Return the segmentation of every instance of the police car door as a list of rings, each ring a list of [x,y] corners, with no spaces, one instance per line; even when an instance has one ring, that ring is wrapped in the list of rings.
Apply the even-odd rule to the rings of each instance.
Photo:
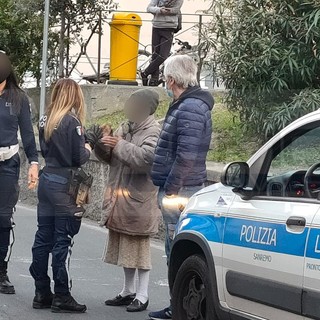
[[[302,306],[302,310],[303,314],[309,318],[316,319],[320,319],[320,212],[318,212],[312,224],[310,231],[306,253],[305,264],[305,268],[303,289]]]
[[[306,198],[304,192],[304,176],[308,167],[316,162],[320,162],[320,131],[319,126],[311,130],[308,126],[307,130],[300,130],[296,133],[291,133],[278,141],[271,150],[267,150],[265,158],[260,167],[257,182],[261,191],[249,200],[245,200],[240,196],[236,196],[228,212],[225,228],[223,250],[224,280],[226,305],[237,313],[243,313],[264,319],[277,320],[286,320],[303,319],[301,308],[304,266],[304,258],[309,228],[314,217],[319,208],[318,200]],[[310,142],[319,143],[315,151],[315,144]]]

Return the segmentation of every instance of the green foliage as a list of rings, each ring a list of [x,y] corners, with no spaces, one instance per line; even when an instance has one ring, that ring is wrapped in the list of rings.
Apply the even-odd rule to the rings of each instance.
[[[209,151],[208,156],[208,161],[223,162],[225,163],[233,161],[247,161],[254,153],[258,148],[261,143],[249,133],[244,128],[241,124],[239,113],[234,111],[229,111],[222,105],[216,105],[213,112],[213,141],[212,150]]]
[[[302,116],[308,113],[319,109],[320,103],[320,89],[303,89],[299,94],[292,96],[290,103],[284,103],[274,110],[274,112],[270,113],[264,123],[263,127],[264,133],[268,136],[272,135],[275,131],[278,131],[282,129],[288,124]]]
[[[41,77],[41,68],[43,29],[44,0],[0,0],[0,49],[5,51],[10,55],[20,81],[27,73],[37,79],[38,85]],[[71,32],[79,36],[84,28],[91,29],[96,23],[99,18],[100,9],[102,12],[101,19],[105,19],[110,12],[115,6],[111,0],[50,0],[50,26],[48,56],[49,78],[50,82],[55,81],[58,73],[57,68],[59,63],[58,56],[66,56],[67,44],[73,43],[74,37],[67,38],[66,33],[66,26],[70,27]],[[62,25],[62,16],[65,22],[64,30],[60,33],[59,26]]]
[[[213,141],[212,150],[209,151],[207,160],[210,161],[227,163],[233,161],[247,161],[254,153],[258,149],[262,142],[258,140],[245,130],[241,123],[238,112],[231,112],[221,104],[221,98],[217,97],[217,102],[212,114],[213,118]],[[101,125],[106,123],[111,125],[115,130],[125,119],[125,115],[121,112],[116,112],[91,121],[86,126],[96,123]],[[156,114],[156,118],[159,120],[163,119],[168,109],[168,102],[162,102],[158,108]]]
[[[111,125],[112,129],[116,129],[126,118],[123,112],[119,111],[114,113],[113,113],[97,119],[94,119],[87,124],[88,125],[96,123],[100,125],[107,124]],[[160,120],[164,118],[168,110],[168,107],[169,103],[165,101],[164,101],[162,102],[161,102],[157,110],[155,115],[156,119]]]
[[[40,15],[34,14],[30,11],[24,10],[19,6],[17,1],[5,0],[0,0],[0,50],[4,50],[10,57],[15,68],[16,73],[20,80],[27,71],[31,71],[33,73],[39,72],[40,59],[38,53],[40,50],[42,35],[42,19]]]
[[[297,114],[301,115],[314,109],[315,105],[320,98],[320,42],[320,10],[319,1],[279,0],[215,0],[212,5],[213,19],[210,36],[216,48],[215,60],[217,71],[229,90],[226,100],[229,108],[240,112],[242,122],[245,126],[254,130],[261,136],[272,135],[295,118]]]

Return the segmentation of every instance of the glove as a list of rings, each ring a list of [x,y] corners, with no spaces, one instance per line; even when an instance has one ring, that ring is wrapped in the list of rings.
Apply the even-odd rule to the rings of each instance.
[[[85,137],[86,143],[88,143],[93,150],[96,144],[103,136],[103,132],[99,125],[92,125],[85,133]]]

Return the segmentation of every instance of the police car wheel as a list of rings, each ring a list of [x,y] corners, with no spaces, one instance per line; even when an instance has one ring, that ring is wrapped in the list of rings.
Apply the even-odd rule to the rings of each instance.
[[[193,255],[184,261],[176,276],[172,293],[173,319],[178,320],[213,320],[217,319],[214,309],[213,301],[210,301],[212,286],[210,285],[209,274],[209,270],[205,261],[200,255]]]

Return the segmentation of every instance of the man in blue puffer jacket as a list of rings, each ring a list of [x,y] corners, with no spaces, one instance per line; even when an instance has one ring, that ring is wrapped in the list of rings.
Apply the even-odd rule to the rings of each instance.
[[[166,227],[166,253],[169,258],[174,233],[180,214],[180,209],[184,202],[203,187],[207,179],[206,160],[211,140],[212,130],[212,122],[211,113],[214,103],[212,95],[198,86],[197,77],[197,66],[190,56],[183,55],[171,56],[166,62],[164,72],[168,95],[172,97],[173,101],[167,113],[156,149],[152,172],[152,179],[155,185],[160,187],[158,199]],[[171,319],[171,307],[157,312],[149,313],[150,319]]]

